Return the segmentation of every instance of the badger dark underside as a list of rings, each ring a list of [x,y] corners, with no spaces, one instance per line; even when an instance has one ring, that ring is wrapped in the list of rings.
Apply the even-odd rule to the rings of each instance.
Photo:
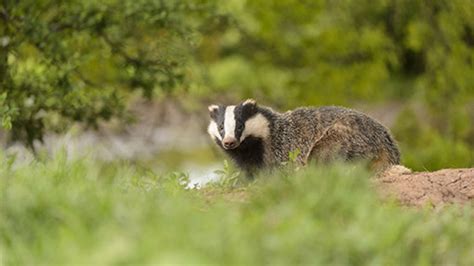
[[[228,150],[224,150],[240,168],[244,169],[246,172],[251,173],[260,168],[264,166],[264,162],[263,158],[264,154],[264,145],[262,139],[257,137],[249,136],[240,144],[237,148]],[[222,147],[222,145],[217,141],[218,145]]]

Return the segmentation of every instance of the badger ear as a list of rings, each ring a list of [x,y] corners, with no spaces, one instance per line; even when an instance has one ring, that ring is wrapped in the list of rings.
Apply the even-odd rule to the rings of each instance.
[[[219,106],[217,105],[209,105],[208,108],[209,112],[214,112],[218,110],[219,108]]]
[[[215,120],[216,116],[217,118],[217,113],[219,109],[219,106],[217,105],[209,105],[208,108],[210,117]]]
[[[248,99],[242,103],[242,108],[243,112],[246,117],[252,117],[257,111],[257,104],[255,100],[253,99]]]
[[[248,99],[244,101],[243,104],[245,106],[249,105],[253,105],[255,106],[257,105],[256,100],[252,99]]]

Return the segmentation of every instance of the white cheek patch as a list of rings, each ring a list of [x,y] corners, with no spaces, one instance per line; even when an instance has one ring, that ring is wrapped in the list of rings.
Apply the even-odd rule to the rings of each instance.
[[[250,136],[259,137],[264,139],[268,138],[270,134],[269,122],[262,114],[258,114],[256,115],[245,122],[245,128],[241,136],[240,141],[242,142],[246,137]]]
[[[218,127],[216,122],[215,121],[211,121],[208,127],[208,132],[211,137],[212,138],[217,139],[221,141],[222,141],[222,139],[219,133]]]
[[[224,128],[225,136],[223,137],[230,137],[235,138],[235,128],[236,122],[234,112],[235,106],[227,106],[225,111]]]

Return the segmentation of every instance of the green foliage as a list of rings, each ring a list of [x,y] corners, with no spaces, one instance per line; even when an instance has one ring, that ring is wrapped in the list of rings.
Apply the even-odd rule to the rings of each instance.
[[[211,66],[216,65],[215,81],[217,87],[230,87],[245,94],[275,102],[285,107],[304,104],[350,104],[355,102],[412,97],[421,97],[432,106],[456,104],[467,95],[472,101],[473,67],[472,62],[474,55],[474,3],[464,0],[428,2],[422,0],[410,1],[402,0],[380,1],[296,1],[292,0],[270,1],[230,1],[220,5],[231,16],[234,24],[222,29],[220,35],[213,35],[214,55],[206,57]],[[289,94],[282,100],[280,93],[281,89]]]
[[[296,149],[294,150],[289,152],[289,161],[294,163],[295,162],[296,162],[298,157],[301,153],[300,149]]]
[[[228,186],[232,187],[236,186],[239,182],[240,181],[239,176],[240,178],[241,173],[234,168],[227,160],[224,160],[223,167],[222,169],[215,170],[214,173],[218,176],[219,180],[218,181],[218,185],[221,186],[227,187]]]
[[[0,95],[0,116],[2,117],[1,126],[6,129],[8,129],[8,130],[12,128],[12,122],[11,120],[14,115],[16,110],[11,108],[10,107],[6,102],[7,97],[7,93],[6,92]]]
[[[5,265],[44,264],[199,264],[246,265],[279,264],[348,264],[355,265],[378,264],[457,264],[468,265],[474,263],[473,207],[460,208],[454,207],[439,211],[407,209],[390,202],[383,203],[377,197],[369,181],[369,175],[362,168],[338,166],[326,168],[306,168],[291,174],[276,172],[247,186],[236,189],[223,189],[224,193],[206,194],[206,190],[185,190],[180,183],[186,175],[178,174],[158,176],[145,169],[122,163],[107,165],[88,159],[69,161],[63,154],[52,160],[36,161],[26,165],[11,165],[11,160],[2,159],[0,175],[0,253]],[[245,201],[236,201],[238,196]]]
[[[444,136],[430,124],[431,117],[426,114],[418,114],[410,108],[408,108],[401,112],[395,127],[395,134],[398,138],[403,156],[403,164],[410,168],[418,170],[430,170],[471,166],[474,161],[474,149],[470,148],[468,137],[459,137],[459,135],[464,133],[459,129],[454,136],[449,134]],[[470,127],[465,124],[468,119],[462,122],[465,126]]]
[[[11,138],[22,141],[32,147],[35,140],[41,140],[46,130],[64,130],[70,122],[81,122],[90,126],[95,126],[99,120],[115,117],[124,117],[124,99],[130,96],[129,91],[139,89],[149,98],[153,96],[155,91],[170,91],[183,81],[185,57],[192,51],[196,29],[211,13],[212,5],[196,1],[184,3],[180,1],[71,1],[3,1],[0,5],[0,91],[2,107],[0,111],[4,128],[12,128]]]

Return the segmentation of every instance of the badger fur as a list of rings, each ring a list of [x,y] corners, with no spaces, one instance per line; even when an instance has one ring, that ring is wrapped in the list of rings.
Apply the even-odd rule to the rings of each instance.
[[[369,161],[372,169],[383,170],[400,163],[400,153],[394,140],[387,129],[378,122],[364,114],[350,109],[340,107],[330,106],[315,108],[304,107],[283,113],[276,112],[270,108],[257,105],[256,100],[249,99],[237,105],[212,105],[208,106],[211,120],[207,130],[211,137],[233,160],[242,169],[251,174],[256,170],[276,166],[289,160],[289,153],[298,151],[296,161],[303,165],[312,160],[319,162],[329,162],[335,159],[350,160],[361,159]]]

